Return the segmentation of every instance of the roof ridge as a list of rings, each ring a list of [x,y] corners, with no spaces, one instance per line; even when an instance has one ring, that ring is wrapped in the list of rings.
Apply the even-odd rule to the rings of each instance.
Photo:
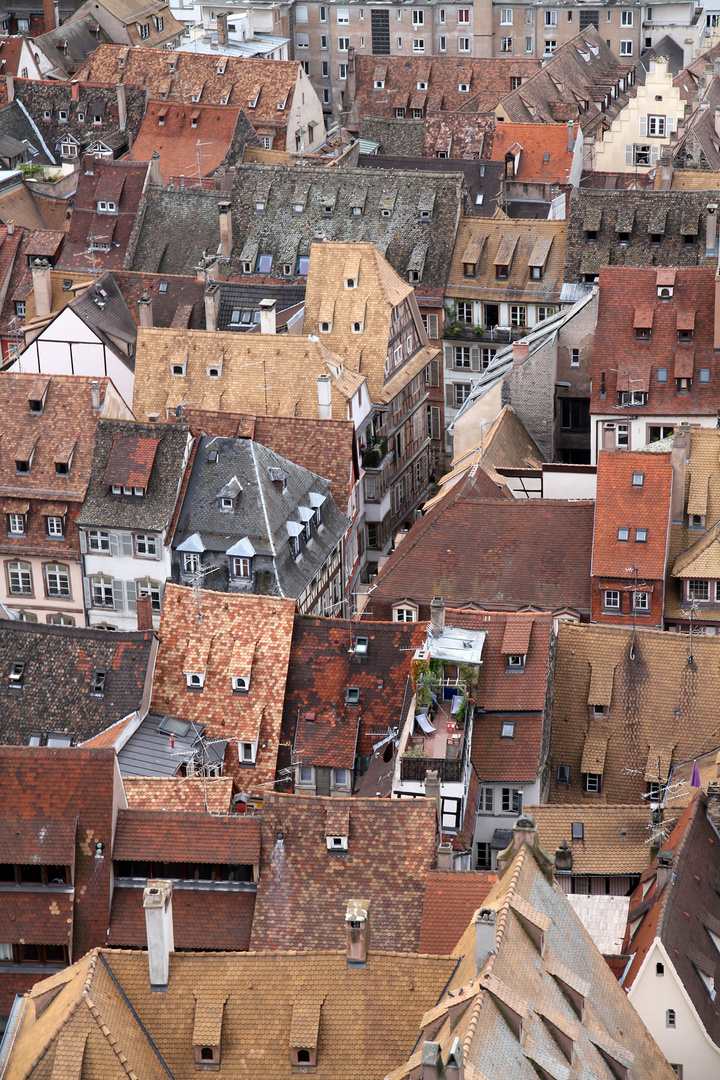
[[[486,975],[491,975],[502,938],[511,902],[514,897],[520,872],[524,862],[527,845],[523,844],[515,859],[515,863],[511,876],[510,884],[504,898],[497,920],[495,943],[495,948],[486,962]],[[467,1061],[472,1040],[478,1021],[487,990],[487,986],[483,986],[477,996],[463,1042],[464,1055]]]
[[[102,1015],[90,996],[84,992],[83,997],[90,1013],[98,1026],[102,1035],[104,1036],[118,1060],[123,1070],[130,1080],[138,1080],[137,1076],[130,1066],[127,1057],[119,1047],[118,1041],[114,1037],[104,1020]]]
[[[667,907],[674,891],[671,887],[674,883],[677,871],[678,861],[681,858],[691,830],[697,816],[698,808],[702,805],[701,792],[698,792],[690,805],[691,809],[688,818],[682,837],[673,858],[673,872],[662,891],[659,901],[660,907],[655,936],[661,939],[664,918],[667,912]]]
[[[86,996],[86,989],[89,985],[97,958],[98,948],[94,948],[92,952],[89,966],[91,970],[79,996],[70,1003],[61,1018],[55,1030],[47,1039],[32,1062],[25,1076],[30,1077],[49,1050],[52,1045],[58,1038]],[[26,1002],[31,998],[29,990],[23,997]]]

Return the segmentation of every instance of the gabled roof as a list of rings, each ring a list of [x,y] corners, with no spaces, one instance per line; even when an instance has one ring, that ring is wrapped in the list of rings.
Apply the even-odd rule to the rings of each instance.
[[[206,286],[194,276],[158,275],[114,270],[112,276],[136,324],[140,322],[138,303],[145,293],[152,300],[152,318],[154,326],[164,328],[180,326],[195,329],[205,329],[204,291]]]
[[[463,217],[460,221],[447,282],[446,295],[451,297],[483,299],[489,301],[507,299],[508,290],[512,291],[513,300],[543,303],[558,303],[562,289],[567,225],[566,221],[553,221]],[[530,265],[539,240],[548,242],[542,261],[542,276],[540,280],[531,279]],[[473,265],[477,268],[473,277],[464,275],[465,257],[469,245],[479,250]],[[508,266],[508,277],[498,281],[496,274],[497,265]]]
[[[546,611],[568,606],[580,611],[590,610],[589,570],[594,503],[584,502],[491,500],[458,485],[458,492],[449,496],[412,527],[399,549],[387,561],[374,581],[373,602],[390,603],[408,597],[427,604],[434,595],[441,595],[454,606],[471,603],[490,608],[509,610],[534,606]],[[473,544],[467,543],[468,534],[474,537]]]
[[[295,601],[257,595],[240,595],[200,591],[201,623],[197,622],[197,602],[193,590],[168,583],[165,588],[160,634],[162,645],[156,666],[152,703],[153,711],[204,724],[209,739],[233,739],[227,751],[226,770],[236,777],[244,790],[258,792],[275,777],[285,684],[287,678]],[[231,661],[236,640],[255,642],[248,695],[233,695]],[[205,655],[206,673],[202,694],[188,693],[185,672],[192,653]],[[256,741],[258,749],[255,769],[239,769],[237,740]]]
[[[295,743],[295,753],[302,756],[305,764],[325,765],[317,754],[331,755],[337,731],[345,733],[343,748],[350,761],[333,767],[353,768],[356,749],[358,754],[369,754],[388,726],[396,725],[411,696],[408,686],[412,650],[421,644],[422,628],[416,624],[374,622],[365,624],[338,619],[319,619],[296,615],[292,645],[290,667],[283,714],[284,731]],[[358,687],[360,694],[358,705],[347,705],[348,686]],[[366,652],[357,649],[357,638],[367,639]],[[360,717],[360,736],[358,741],[358,721]]]
[[[195,183],[202,177],[209,176],[223,161],[230,147],[241,110],[238,106],[150,101],[139,131],[129,155],[135,162],[150,161],[156,150],[160,157],[159,165],[165,183]]]
[[[59,264],[63,267],[88,269],[92,264],[87,258],[88,238],[105,236],[104,230],[111,229],[110,251],[94,251],[94,266],[104,269],[121,269],[143,192],[149,166],[143,161],[106,161],[96,158],[90,173],[81,167],[70,226]],[[117,213],[98,213],[98,201],[109,199],[116,204]]]
[[[79,18],[63,21],[62,25],[33,38],[34,46],[40,49],[47,59],[53,66],[49,74],[56,78],[64,79],[76,72],[78,67],[102,44],[108,44],[111,39],[91,15],[86,15]]]
[[[636,570],[638,579],[660,580],[664,578],[670,518],[670,503],[672,484],[672,467],[669,454],[616,453],[602,451],[598,456],[596,507],[593,538],[592,577],[614,577],[634,579]],[[619,529],[629,529],[627,540],[619,539]],[[647,529],[644,541],[638,539],[637,529]]]
[[[27,745],[32,734],[67,734],[76,742],[83,742],[128,714],[147,706],[156,644],[151,632],[115,632],[2,620],[0,624],[0,694],[3,698],[1,742]],[[8,676],[13,663],[24,663],[20,690],[10,689]],[[90,693],[95,671],[106,672],[104,692],[101,696]]]
[[[554,854],[559,846],[566,843],[572,853],[572,875],[640,875],[648,866],[651,833],[649,808],[645,805],[586,805],[549,805],[525,806],[524,811],[533,816],[537,822],[539,840],[547,851]],[[574,823],[582,824],[582,838],[574,838],[572,827]]]
[[[177,500],[179,487],[187,460],[189,432],[185,424],[140,424],[128,421],[101,420],[98,424],[91,478],[84,504],[78,518],[79,525],[158,530],[167,529]],[[116,440],[129,438],[158,441],[144,497],[120,497],[112,494],[109,481],[104,480]]]
[[[603,738],[606,746],[602,771],[602,799],[610,804],[639,804],[649,782],[657,782],[658,759],[664,783],[673,762],[691,760],[706,747],[717,726],[715,702],[720,691],[720,643],[714,637],[693,637],[690,663],[687,638],[661,631],[588,625],[559,624],[553,696],[553,717],[563,716],[562,729],[554,722],[550,750],[554,764],[570,766],[570,782],[567,787],[551,783],[549,798],[550,803],[577,804],[584,793],[581,765],[587,738]],[[606,703],[593,701],[589,690],[597,672],[613,672],[607,718],[588,721],[588,705]]]
[[[3,144],[6,139],[11,139],[20,143],[32,164],[55,164],[59,156],[55,154],[54,147],[47,144],[39,134],[38,130],[21,106],[19,101],[14,100],[7,104],[0,106],[0,153],[3,153]],[[16,226],[22,222],[16,221]]]
[[[504,123],[497,125],[492,142],[492,161],[504,163],[506,154],[519,154],[517,172],[510,178],[518,182],[567,184],[573,159],[573,149],[568,149],[568,126],[563,124]],[[576,132],[576,127],[573,131],[573,146]]]
[[[342,926],[348,898],[357,896],[370,901],[372,923],[371,952],[413,951],[418,949],[426,876],[435,859],[436,806],[432,800],[343,799],[273,794],[265,796],[262,819],[261,868],[251,943],[251,949],[331,949],[342,943]],[[326,842],[326,815],[329,810],[349,813],[348,850],[339,868],[338,857],[328,854]],[[274,868],[277,862],[276,845],[278,833],[283,833],[283,870],[280,878]]]

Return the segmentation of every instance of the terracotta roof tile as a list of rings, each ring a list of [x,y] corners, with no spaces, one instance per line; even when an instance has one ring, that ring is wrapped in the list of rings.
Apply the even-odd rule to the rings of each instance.
[[[222,162],[230,147],[240,111],[239,106],[160,102],[151,100],[131,149],[131,158],[136,161],[150,161],[155,151],[159,154],[161,172],[165,183],[179,182],[182,176],[186,183],[192,183],[199,177],[209,176]]]
[[[191,850],[199,862],[253,865],[260,861],[260,824],[257,819],[240,815],[216,816],[205,813],[133,810],[119,812],[112,856],[117,860],[162,861],[184,861]]]
[[[563,124],[529,124],[504,123],[497,125],[493,138],[491,159],[503,163],[506,153],[519,153],[519,161],[513,179],[517,182],[567,184],[573,157],[572,149],[568,150],[568,127]],[[577,124],[574,130],[573,141],[577,130]]]
[[[37,892],[3,893],[0,902],[0,932],[5,943],[64,945],[71,949],[73,924],[74,891],[70,889],[58,890],[47,888]]]
[[[255,892],[205,889],[198,890],[192,889],[175,889],[173,896],[173,919],[175,948],[179,950],[203,950],[246,951],[249,947],[255,900]],[[112,947],[135,948],[147,948],[146,922],[142,899],[142,889],[121,887],[116,887],[113,896],[108,942]]]
[[[483,903],[487,895],[498,879],[496,874],[469,872],[464,873],[431,871],[426,877],[424,902],[420,938],[420,951],[437,954],[449,954],[455,949],[474,913]]]
[[[226,814],[230,812],[234,785],[231,777],[211,778],[197,778],[181,777],[165,778],[131,777],[127,776],[122,778],[129,810],[157,810],[184,811],[198,813],[205,811],[211,814]]]
[[[80,169],[71,224],[58,266],[87,270],[89,264],[86,255],[89,236],[112,235],[112,242],[108,251],[94,251],[95,266],[102,270],[121,269],[142,195],[148,168],[146,162],[122,161],[105,161],[95,158],[92,174]],[[116,203],[117,214],[97,213],[98,200],[102,198],[102,187],[121,192]]]
[[[104,483],[109,486],[116,485],[126,485],[136,487],[147,488],[157,449],[161,439],[130,435],[126,436],[116,435],[113,439],[112,447],[104,475]]]
[[[594,874],[617,875],[640,874],[648,865],[650,850],[649,816],[645,805],[621,806],[602,806],[582,805],[572,806],[526,805],[523,811],[534,817],[538,826],[539,841],[551,855],[565,840],[572,850],[572,872],[576,875]],[[582,823],[583,835],[581,839],[573,839],[572,823]]]
[[[0,819],[0,861],[7,864],[58,865],[71,865],[74,857],[76,827],[77,823],[75,817],[68,820],[30,821],[9,817]]]

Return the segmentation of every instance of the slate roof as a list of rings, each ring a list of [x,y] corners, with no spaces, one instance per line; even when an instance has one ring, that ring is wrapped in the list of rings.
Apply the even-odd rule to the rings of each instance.
[[[437,594],[454,606],[473,603],[483,607],[512,610],[534,606],[546,611],[568,606],[582,612],[590,612],[590,556],[594,503],[586,502],[488,500],[464,485],[458,485],[458,492],[447,497],[412,528],[402,544],[381,569],[374,583],[373,604],[394,602],[407,597],[426,604]],[[468,535],[473,535],[473,544],[466,543]]]
[[[570,785],[550,784],[549,802],[574,805],[589,798],[583,791],[582,766],[586,740],[603,744],[604,758],[601,769],[603,777],[600,801],[609,804],[639,804],[649,782],[657,782],[658,762],[665,781],[674,762],[691,760],[708,747],[718,725],[714,703],[720,690],[720,641],[713,637],[692,637],[692,664],[688,658],[688,641],[684,636],[658,631],[627,628],[562,623],[559,627],[553,695],[553,724],[550,753],[555,767],[562,764],[570,766]],[[588,721],[588,706],[596,704],[610,705],[608,718]]]
[[[412,169],[436,174],[461,172],[464,176],[468,195],[463,212],[469,216],[488,217],[495,213],[498,203],[503,167],[496,162],[487,161],[479,162],[476,156],[470,159],[457,156],[445,159],[429,156],[395,156],[360,154],[358,160],[358,166],[363,168],[382,169],[387,171]]]
[[[392,115],[383,116],[363,115],[360,120],[359,138],[380,143],[378,154],[402,158],[409,157],[413,158],[422,156],[425,136],[425,121],[420,119],[395,119],[393,110]],[[370,157],[375,155],[360,155],[364,157]]]
[[[32,119],[51,154],[59,161],[59,145],[64,136],[70,135],[78,142],[82,151],[99,139],[121,146],[127,144],[129,136],[136,137],[145,109],[145,89],[139,84],[126,86],[126,125],[124,131],[120,128],[116,87],[117,79],[113,78],[109,85],[102,85],[96,80],[88,81],[77,71],[74,78],[78,81],[76,102],[72,96],[73,88],[67,80],[42,80],[14,79],[14,96],[25,108]],[[103,123],[96,126],[90,118],[97,109]],[[59,113],[62,109],[68,113],[68,121],[60,121]],[[43,118],[47,109],[51,114],[49,121]],[[78,113],[86,116],[84,121],[78,122]]]
[[[72,736],[73,742],[81,742],[103,730],[118,719],[140,708],[149,689],[154,651],[154,635],[149,632],[112,633],[107,631],[54,626],[18,621],[0,620],[0,694],[3,698],[2,743],[27,745],[31,734],[65,733]],[[25,664],[21,691],[9,689],[8,675],[14,662]],[[96,670],[106,671],[105,691],[102,697],[91,695],[90,686]]]
[[[720,1045],[720,1020],[713,1000],[700,975],[717,979],[718,952],[708,930],[717,936],[720,931],[720,897],[717,891],[717,833],[707,813],[709,796],[700,791],[664,841],[661,851],[672,853],[672,876],[658,892],[657,875],[658,857],[631,898],[627,932],[623,951],[634,955],[623,982],[623,988],[630,988],[653,940],[660,939],[705,1030],[716,1046]],[[631,939],[630,930],[643,901],[649,905]],[[718,800],[716,784],[714,799]]]
[[[477,909],[482,907],[487,895],[498,879],[495,873],[463,872],[443,872],[432,870],[427,874],[420,937],[420,952],[449,955],[453,952]]]
[[[573,806],[525,805],[524,812],[533,816],[537,824],[540,843],[551,854],[565,841],[572,850],[572,875],[597,875],[604,876],[641,874],[647,867],[650,853],[650,825],[647,805],[629,805],[598,806],[586,804]],[[572,839],[572,823],[582,823],[584,836],[580,839]]]
[[[720,191],[634,191],[630,190],[614,191],[577,188],[571,195],[568,214],[565,282],[582,282],[586,274],[598,275],[600,267],[612,264],[615,269],[623,267],[690,267],[711,265],[715,270],[715,259],[705,260],[705,212],[707,205],[720,201]],[[629,233],[628,245],[620,245],[619,233]],[[586,230],[595,230],[597,239],[588,243]],[[662,235],[659,246],[653,246],[652,235]],[[693,235],[694,241],[686,246],[684,239]]]
[[[161,173],[166,184],[183,182],[192,184],[202,177],[211,175],[224,160],[233,140],[233,135],[241,110],[238,106],[149,101],[140,129],[130,151],[131,158],[136,162],[150,161],[155,151],[159,154]]]
[[[577,120],[584,131],[593,138],[600,124],[608,127],[636,90],[627,83],[633,72],[633,61],[618,59],[595,28],[590,26],[569,41],[557,48],[550,59],[545,60],[541,70],[529,78],[517,89],[505,96],[496,108],[496,116],[513,123],[561,124]],[[624,79],[624,90],[619,89],[620,79]],[[610,94],[613,86],[617,91],[615,95]]]
[[[54,151],[54,147],[48,145],[38,137],[38,133],[27,113],[23,111],[19,101],[15,100],[7,104],[0,106],[0,153],[3,152],[4,139],[13,139],[23,144],[28,153],[29,161],[33,164],[55,164],[58,158]]]
[[[590,363],[592,386],[590,413],[615,413],[620,391],[643,390],[648,393],[646,408],[654,415],[666,416],[687,415],[716,416],[716,401],[720,387],[720,371],[714,349],[714,268],[681,268],[672,272],[672,296],[666,300],[657,294],[664,281],[657,270],[612,266],[601,270],[596,345]],[[682,376],[692,377],[689,393],[678,394],[675,379]],[[650,340],[637,340],[636,329],[648,319],[651,335]],[[693,330],[691,343],[678,343],[678,332],[681,327]],[[659,368],[665,368],[667,382],[658,381]],[[699,373],[704,369],[709,372],[708,381],[703,381]],[[602,370],[605,374],[606,394],[602,394]]]
[[[220,287],[220,308],[217,329],[223,331],[247,332],[248,326],[244,320],[240,323],[232,321],[234,311],[240,310],[242,319],[244,311],[251,311],[252,325],[258,328],[260,307],[259,302],[264,299],[276,299],[276,317],[278,326],[284,322],[281,313],[302,304],[305,298],[306,291],[305,282],[297,282],[290,285],[277,285],[252,284],[241,281],[235,282],[221,282]]]
[[[227,192],[204,191],[199,188],[158,188],[150,186],[142,199],[137,216],[136,229],[122,265],[124,269],[167,275],[195,275],[195,270],[206,251],[214,255],[218,249],[220,241],[218,202],[227,200]]]
[[[213,411],[190,407],[183,407],[183,417],[194,433],[225,437],[251,439],[308,470],[329,480],[332,494],[338,507],[345,507],[352,491],[359,469],[357,462],[353,422],[345,420],[321,420],[304,417],[278,417]]]
[[[177,500],[179,486],[185,468],[188,442],[188,428],[182,424],[140,424],[130,421],[102,420],[98,424],[91,478],[83,507],[78,517],[78,525],[133,529],[147,529],[160,532],[168,527]],[[115,438],[128,438],[159,439],[145,496],[141,498],[113,495],[105,477]]]
[[[569,174],[573,159],[573,150],[568,150],[568,125],[555,124],[539,125],[532,123],[502,123],[497,126],[493,139],[491,156],[493,161],[505,163],[505,154],[512,153],[514,158],[519,148],[519,161],[513,179],[519,183],[553,183],[565,186],[569,181]]]
[[[191,777],[155,778],[124,776],[123,783],[129,810],[167,810],[199,813],[206,810],[212,814],[226,814],[230,812],[234,785],[231,777],[215,777],[197,778]]]
[[[255,900],[255,891],[224,891],[212,889],[191,889],[176,889],[173,895],[173,914],[174,944],[176,950],[245,952],[249,947]],[[142,903],[142,889],[116,886],[114,890],[108,937],[109,946],[120,948],[147,949],[146,921]]]
[[[343,942],[344,915],[349,897],[369,899],[372,923],[370,949],[372,953],[417,951],[419,943],[426,874],[435,860],[436,805],[430,800],[329,799],[312,796],[274,795],[265,796],[262,819],[261,866],[251,941],[251,949],[332,949]],[[327,811],[349,813],[348,853],[342,856],[329,855],[326,844],[326,815]],[[278,831],[284,834],[281,853],[276,845]]]
[[[660,580],[664,579],[670,520],[670,504],[672,484],[672,468],[669,454],[603,453],[598,454],[596,509],[593,538],[592,573],[594,577],[634,578],[627,566],[635,566],[639,579]],[[623,527],[630,529],[628,542],[618,540],[618,530]],[[637,528],[647,529],[646,542],[637,542]],[[633,478],[638,473],[642,475],[642,486],[633,485]]]
[[[481,299],[486,301],[558,303],[562,291],[567,223],[563,221],[511,219],[494,217],[490,219],[465,217],[460,220],[447,280],[446,297]],[[540,257],[543,261],[542,279],[533,281],[530,276],[530,261]],[[496,260],[508,259],[508,277],[500,282],[496,276]],[[475,276],[469,278],[463,274],[466,262],[476,266]],[[541,246],[542,255],[536,255]]]
[[[130,810],[119,811],[112,856],[116,860],[164,861],[169,862],[186,861],[191,847],[193,858],[202,863],[244,864],[253,865],[260,862],[260,822],[258,818],[234,814],[227,816],[217,816],[202,812],[175,812],[166,810]]]
[[[182,276],[145,274],[115,270],[112,276],[129,309],[136,324],[140,321],[138,302],[145,292],[152,300],[153,326],[170,328],[178,325],[194,329],[205,329],[204,283],[197,281],[195,276]]]
[[[273,560],[276,579],[271,586],[273,592],[286,597],[300,597],[345,534],[350,523],[334,502],[328,481],[249,439],[231,439],[205,436],[200,439],[188,487],[182,505],[173,541],[175,549],[195,533],[199,534],[206,552],[223,555],[241,539],[248,539],[256,554]],[[313,529],[312,541],[303,545],[302,557],[296,560],[290,550],[288,521],[303,526],[302,507],[314,511],[310,493],[325,497],[322,507],[323,529]],[[219,493],[233,480],[239,481],[240,489],[233,513],[221,510]],[[220,571],[207,580],[206,587],[224,590],[227,586],[227,574]],[[280,492],[272,477],[272,469],[280,469],[285,475],[286,489]],[[210,460],[210,448],[218,453],[217,459]]]
[[[196,93],[200,90],[199,104],[240,106],[246,110],[254,126],[267,126],[284,130],[290,120],[290,112],[299,69],[299,61],[278,61],[222,56],[222,65],[218,60],[219,53],[173,52],[171,56],[164,50],[147,48],[129,50],[115,45],[102,45],[90,57],[77,76],[95,82],[122,82],[128,85],[142,85],[148,88],[150,98],[170,102],[186,102],[189,87]],[[253,110],[249,105],[260,92]]]
[[[367,623],[296,616],[291,651],[291,660],[283,714],[283,728],[287,738],[295,740],[295,753],[303,757],[305,763],[353,769],[355,752],[367,756],[386,729],[397,724],[412,695],[408,687],[412,651],[422,643],[423,631],[420,625],[376,622]],[[348,685],[360,688],[359,706],[349,706],[346,702]],[[333,766],[330,761],[335,740],[341,741],[344,760]],[[367,652],[361,653],[354,647],[358,637],[367,638]],[[307,714],[314,714],[313,722],[307,722]],[[358,742],[358,717],[361,729]]]
[[[289,662],[295,602],[274,597],[220,593],[203,590],[199,593],[203,622],[197,622],[197,603],[194,590],[166,583],[160,629],[162,647],[159,651],[153,687],[152,710],[161,716],[168,714],[204,725],[209,739],[232,739],[226,758],[225,770],[234,776],[242,789],[251,793],[263,790],[262,786],[274,781],[282,716],[282,706]],[[237,640],[255,644],[248,695],[234,695],[231,684],[233,648]],[[190,656],[206,656],[206,676],[202,693],[188,693],[184,669]],[[257,760],[254,768],[239,768],[236,740],[258,740]]]
[[[69,231],[58,265],[62,267],[87,269],[93,265],[87,258],[88,238],[95,235],[104,237],[110,229],[110,251],[94,251],[94,266],[101,269],[121,269],[134,224],[149,166],[143,161],[107,161],[95,159],[92,174],[81,167]],[[105,191],[112,191],[118,213],[97,213],[98,200],[106,198]],[[114,198],[115,190],[119,190],[119,196]]]
[[[110,38],[91,15],[86,15],[79,18],[63,21],[62,25],[33,38],[34,46],[42,51],[47,59],[53,66],[49,73],[55,78],[65,79],[75,73],[80,65],[102,44],[109,44]]]
[[[424,57],[412,56],[378,56],[357,54],[355,58],[355,72],[356,88],[354,101],[350,101],[345,125],[352,131],[358,131],[363,117],[394,117],[396,108],[406,108],[410,113],[410,101],[417,92],[417,81],[427,82],[426,109],[434,110],[490,113],[511,90],[513,78],[529,79],[541,68],[540,60],[520,58],[484,58],[441,56]],[[461,84],[469,84],[469,93],[458,90]],[[376,80],[384,82],[383,89],[374,89]]]
[[[358,977],[358,970],[348,969],[344,945],[344,904],[333,952],[321,954],[274,955],[171,953],[168,991],[160,995],[150,990],[147,955],[137,951],[98,950],[58,975],[33,987],[31,1005],[50,988],[60,990],[41,1012],[33,1006],[25,1009],[6,1074],[9,1080],[26,1076],[38,1080],[53,1066],[65,1072],[65,1061],[79,1080],[117,1075],[119,1054],[127,1071],[150,1080],[182,1075],[187,1063],[193,1061],[193,1045],[208,1030],[199,1021],[221,1026],[222,1069],[235,1077],[244,1071],[249,1040],[259,1055],[252,1071],[257,1080],[289,1080],[293,1074],[290,1059],[291,1032],[311,1003],[320,1033],[316,1074],[320,1080],[349,1080],[383,1076],[410,1051],[416,1039],[417,1015],[435,1003],[457,962],[451,958],[378,955]],[[248,1037],[230,1039],[227,1032],[244,1032]],[[372,1031],[382,1031],[382,1037],[367,1038]]]
[[[510,849],[502,876],[482,903],[483,917],[495,923],[479,927],[480,957],[476,953],[476,926],[471,922],[454,951],[458,964],[436,1007],[417,1019],[418,1051],[388,1076],[388,1080],[405,1080],[421,1063],[421,1052],[430,1057],[431,1044],[420,1045],[429,1024],[444,1067],[456,1039],[456,1051],[463,1055],[465,1073],[478,1077],[514,1076],[520,1080],[534,1080],[540,1071],[557,1078],[568,1076],[568,1061],[551,1032],[556,1031],[566,1046],[573,1042],[573,1074],[584,1080],[624,1070],[639,1080],[671,1080],[674,1074],[560,889],[552,885],[552,870],[542,849],[522,843],[523,833],[513,837],[519,850]],[[569,996],[584,1005],[579,1018]]]

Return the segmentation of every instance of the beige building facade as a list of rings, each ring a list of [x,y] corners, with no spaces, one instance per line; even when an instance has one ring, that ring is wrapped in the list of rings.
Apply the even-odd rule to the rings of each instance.
[[[686,104],[681,95],[679,88],[673,85],[673,76],[668,70],[666,61],[659,60],[650,62],[644,85],[636,83],[636,94],[618,114],[601,142],[594,145],[594,169],[603,172],[633,172],[644,173],[657,166],[663,147],[674,142],[684,121]]]

